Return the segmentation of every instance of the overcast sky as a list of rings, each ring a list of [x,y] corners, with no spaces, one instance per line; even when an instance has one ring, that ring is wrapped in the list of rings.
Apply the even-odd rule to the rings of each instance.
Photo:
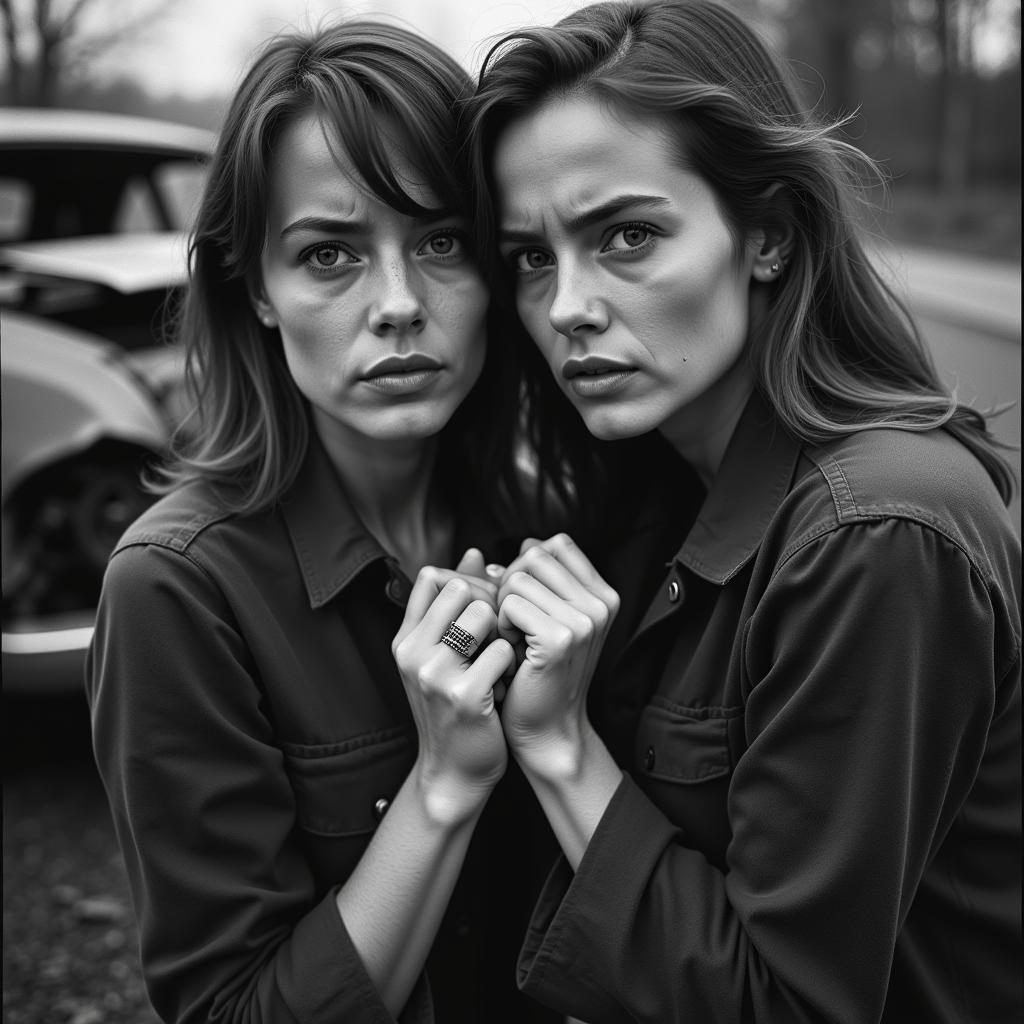
[[[315,24],[326,16],[377,15],[402,20],[443,46],[469,69],[475,70],[483,56],[482,41],[489,36],[528,24],[551,23],[588,0],[347,0],[341,4],[336,0],[174,0],[169,10],[129,49],[120,49],[114,58],[96,66],[104,75],[127,74],[141,79],[157,94],[178,93],[193,97],[233,90],[256,47],[271,34],[288,26]]]
[[[531,24],[551,24],[567,13],[593,0],[166,0],[166,9],[141,36],[96,64],[93,72],[102,78],[135,77],[158,95],[177,93],[192,98],[231,94],[259,45],[271,35],[290,26],[311,26],[326,18],[357,15],[380,16],[403,21],[443,46],[472,72],[477,70],[487,49],[487,41],[508,30]],[[996,67],[1019,48],[1019,0],[986,0],[987,19],[977,35],[978,52],[983,62]],[[108,29],[160,2],[156,0],[89,0],[86,17],[90,27]],[[25,14],[31,0],[13,0],[14,9]],[[53,0],[54,10],[61,11],[75,0]],[[7,62],[0,42],[0,69]],[[920,5],[933,0],[909,0]],[[782,8],[788,0],[774,0]]]

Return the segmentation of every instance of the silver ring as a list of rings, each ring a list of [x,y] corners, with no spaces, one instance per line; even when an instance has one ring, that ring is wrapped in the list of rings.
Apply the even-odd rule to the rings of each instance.
[[[476,637],[453,621],[449,625],[439,640],[465,658],[469,658],[479,643]]]

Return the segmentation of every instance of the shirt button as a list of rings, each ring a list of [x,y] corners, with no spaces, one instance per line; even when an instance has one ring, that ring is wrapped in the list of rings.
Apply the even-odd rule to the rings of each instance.
[[[374,814],[377,820],[381,820],[388,809],[390,802],[385,798],[379,798],[374,805]]]
[[[669,601],[673,603],[678,602],[680,595],[680,586],[677,580],[673,579],[668,583],[667,593]]]
[[[389,580],[385,588],[386,596],[392,601],[400,605],[404,605],[407,601],[409,596],[409,592],[403,580],[396,577]]]
[[[643,764],[646,771],[650,772],[653,768],[655,764],[656,758],[655,747],[652,745],[647,747],[644,756]]]

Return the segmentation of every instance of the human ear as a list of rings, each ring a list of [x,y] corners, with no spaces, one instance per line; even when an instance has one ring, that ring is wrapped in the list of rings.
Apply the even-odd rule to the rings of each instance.
[[[255,282],[249,286],[249,298],[255,313],[261,324],[270,330],[278,326],[277,316],[270,301],[266,296],[261,283]]]
[[[751,271],[755,280],[764,283],[771,283],[782,275],[794,249],[794,233],[789,201],[782,185],[777,183],[765,193],[766,204],[763,227],[752,237],[751,242],[756,248]]]
[[[787,260],[784,253],[788,253],[788,247],[768,237],[758,250],[754,260],[751,273],[755,280],[764,283],[769,283],[778,279],[785,269]]]

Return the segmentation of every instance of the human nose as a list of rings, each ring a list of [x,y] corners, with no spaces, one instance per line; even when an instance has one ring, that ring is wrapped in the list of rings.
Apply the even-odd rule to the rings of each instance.
[[[391,333],[401,334],[422,329],[425,321],[425,308],[417,289],[413,273],[403,260],[394,260],[384,265],[377,276],[376,293],[371,306],[369,317],[371,331],[380,335]]]
[[[559,261],[555,295],[549,310],[549,321],[557,332],[568,337],[576,335],[603,331],[608,325],[606,308],[590,275],[576,261],[564,260]]]

